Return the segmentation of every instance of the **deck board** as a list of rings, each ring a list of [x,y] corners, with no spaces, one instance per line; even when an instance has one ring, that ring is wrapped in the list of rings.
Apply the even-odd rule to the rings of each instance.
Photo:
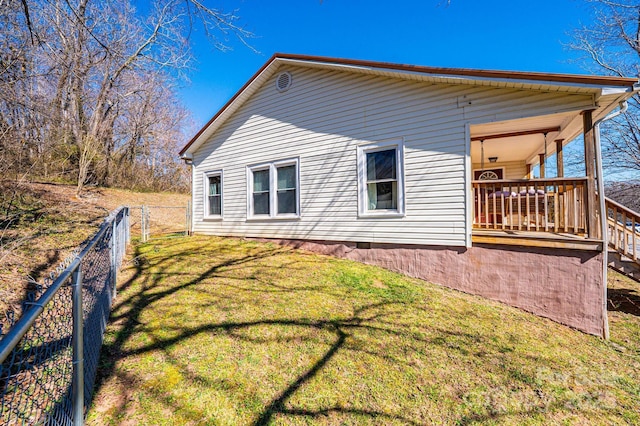
[[[568,233],[541,232],[508,230],[472,229],[472,244],[495,244],[531,247],[565,248],[566,249],[602,251],[602,241]]]

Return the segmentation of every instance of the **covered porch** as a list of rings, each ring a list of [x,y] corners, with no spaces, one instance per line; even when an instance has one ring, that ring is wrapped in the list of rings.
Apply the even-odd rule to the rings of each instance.
[[[472,173],[471,187],[472,195],[472,243],[492,243],[602,250],[602,229],[600,221],[600,203],[598,197],[597,169],[600,161],[594,117],[604,117],[604,111],[593,109],[567,112],[470,126]],[[583,158],[573,160],[568,168],[565,162],[565,148],[569,143],[578,144]]]

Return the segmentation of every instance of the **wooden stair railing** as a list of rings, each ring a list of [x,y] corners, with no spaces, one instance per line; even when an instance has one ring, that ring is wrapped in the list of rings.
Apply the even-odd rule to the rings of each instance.
[[[635,212],[616,202],[610,199],[605,197],[605,204],[607,216],[607,225],[609,246],[622,255],[632,260],[640,265],[640,213]]]

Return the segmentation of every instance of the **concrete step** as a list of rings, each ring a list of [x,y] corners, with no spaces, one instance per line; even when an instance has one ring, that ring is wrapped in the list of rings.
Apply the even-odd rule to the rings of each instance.
[[[608,253],[608,257],[607,261],[609,267],[638,282],[640,282],[640,265],[634,260],[622,255],[614,249],[609,248]]]

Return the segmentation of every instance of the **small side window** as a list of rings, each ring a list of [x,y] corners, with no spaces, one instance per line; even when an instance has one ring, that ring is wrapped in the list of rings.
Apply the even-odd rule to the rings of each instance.
[[[215,218],[219,219],[222,218],[223,208],[223,186],[222,171],[216,171],[214,172],[209,172],[205,173],[204,184],[205,194],[204,207],[205,211],[204,218]]]

